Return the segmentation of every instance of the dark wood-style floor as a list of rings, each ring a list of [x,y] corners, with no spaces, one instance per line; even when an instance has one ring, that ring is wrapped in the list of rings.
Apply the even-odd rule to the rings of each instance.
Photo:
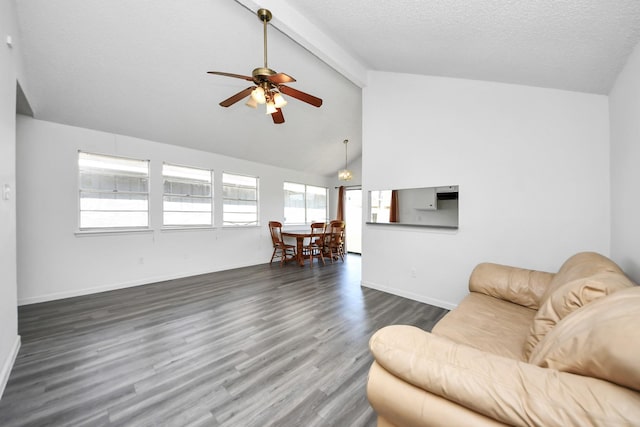
[[[375,416],[366,399],[365,382],[372,359],[367,344],[372,332],[385,325],[398,323],[411,324],[429,330],[447,311],[360,286],[360,256],[348,255],[346,262],[301,268],[292,264],[282,268],[276,263],[243,268],[75,298],[19,307],[19,324],[22,346],[0,404],[0,426],[267,426],[374,426]]]

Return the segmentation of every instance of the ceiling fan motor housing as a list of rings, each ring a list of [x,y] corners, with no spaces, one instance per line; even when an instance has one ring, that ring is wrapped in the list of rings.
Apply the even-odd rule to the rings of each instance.
[[[252,73],[253,78],[256,83],[259,83],[263,81],[268,77],[276,74],[277,73],[273,70],[269,68],[263,67],[258,67],[260,68],[255,68]]]

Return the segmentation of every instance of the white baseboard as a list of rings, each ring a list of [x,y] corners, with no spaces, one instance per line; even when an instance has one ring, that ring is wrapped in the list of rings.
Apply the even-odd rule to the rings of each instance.
[[[26,305],[68,298],[86,295],[138,286],[177,279],[220,271],[250,266],[256,264],[235,264],[231,265],[220,266],[214,270],[210,269],[205,269],[197,271],[182,272],[170,275],[153,276],[137,280],[93,287],[52,293],[31,297],[18,298],[18,306]]]
[[[21,344],[21,339],[20,335],[17,335],[10,353],[4,362],[2,366],[2,370],[0,372],[0,399],[2,396],[6,386],[9,379],[10,374],[13,367],[19,351]]]
[[[432,298],[411,292],[370,282],[362,281],[361,286],[377,290],[413,300],[431,305],[449,310],[456,309],[457,304]]]

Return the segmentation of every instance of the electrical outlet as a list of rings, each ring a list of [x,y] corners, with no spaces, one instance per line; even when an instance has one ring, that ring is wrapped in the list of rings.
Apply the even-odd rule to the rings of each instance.
[[[410,273],[410,274],[412,278],[416,278],[416,270],[415,268],[411,268]]]

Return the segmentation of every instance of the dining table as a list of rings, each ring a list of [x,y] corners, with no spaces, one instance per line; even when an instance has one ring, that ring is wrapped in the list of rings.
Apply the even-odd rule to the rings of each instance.
[[[296,240],[296,259],[300,266],[304,266],[304,259],[303,252],[304,238],[311,238],[312,234],[310,231],[282,231],[281,234],[284,239],[284,237],[295,238]]]

